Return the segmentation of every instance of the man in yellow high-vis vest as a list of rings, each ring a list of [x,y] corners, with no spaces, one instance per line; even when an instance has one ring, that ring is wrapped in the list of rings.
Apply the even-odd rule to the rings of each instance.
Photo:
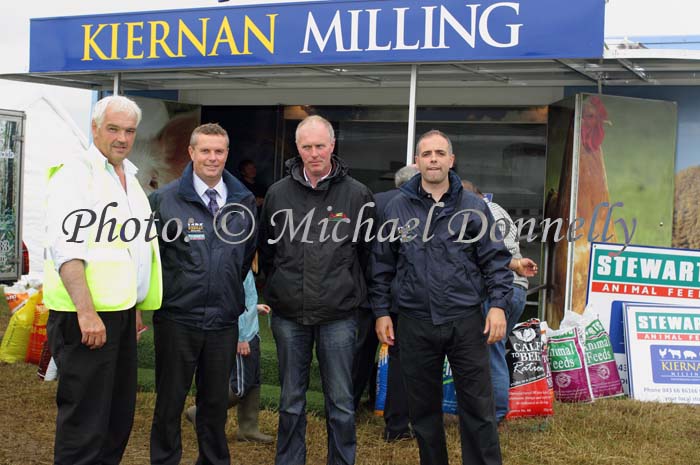
[[[126,159],[133,145],[142,110],[132,101],[122,96],[111,96],[97,102],[92,115],[93,144],[84,152],[49,172],[47,207],[47,245],[45,251],[44,301],[50,312],[47,328],[49,344],[59,369],[59,379],[56,400],[58,410],[54,451],[54,464],[119,464],[129,438],[135,409],[137,368],[136,347],[139,331],[143,329],[140,310],[155,310],[160,307],[162,296],[161,266],[157,239],[147,233],[151,210],[147,199],[135,176],[137,168]]]

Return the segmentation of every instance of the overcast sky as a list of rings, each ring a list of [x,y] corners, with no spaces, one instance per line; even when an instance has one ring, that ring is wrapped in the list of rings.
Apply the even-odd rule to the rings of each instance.
[[[700,13],[700,2],[696,0],[609,0],[606,8],[605,37],[629,35],[700,35],[700,24],[698,20],[698,13]]]

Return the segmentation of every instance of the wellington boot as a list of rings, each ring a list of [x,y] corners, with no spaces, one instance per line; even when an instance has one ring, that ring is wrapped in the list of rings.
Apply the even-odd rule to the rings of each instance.
[[[239,427],[237,435],[237,440],[242,441],[247,441],[265,443],[272,443],[274,438],[259,431],[259,427],[258,423],[259,417],[260,391],[260,386],[251,389],[240,401],[238,408],[238,421]]]
[[[188,421],[192,423],[192,424],[196,431],[196,414],[197,410],[196,406],[192,406],[187,408],[185,412],[185,416]],[[229,386],[228,397],[228,409],[232,408],[238,404],[240,399],[234,394]]]

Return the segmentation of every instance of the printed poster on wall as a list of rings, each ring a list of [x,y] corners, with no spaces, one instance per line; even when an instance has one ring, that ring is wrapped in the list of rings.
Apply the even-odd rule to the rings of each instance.
[[[609,332],[618,369],[625,392],[628,393],[627,360],[625,353],[625,345],[623,321],[623,303],[640,303],[677,306],[700,306],[700,251],[694,250],[638,246],[629,246],[620,254],[622,246],[613,244],[593,243],[591,247],[591,257],[589,271],[587,302],[593,312],[597,314]]]
[[[185,167],[190,161],[188,150],[189,142],[192,131],[201,124],[201,107],[197,105],[139,97],[132,97],[142,110],[142,120],[138,127],[136,140],[128,159],[137,166],[139,170],[136,176],[147,195],[180,177]]]
[[[672,183],[667,181],[673,177],[676,148],[677,106],[672,102],[603,95],[578,94],[549,106],[547,160],[545,188],[545,218],[563,220],[564,234],[575,229],[576,240],[558,240],[551,230],[545,233],[549,251],[545,265],[545,278],[550,287],[546,295],[545,314],[548,323],[555,329],[568,309],[582,314],[585,307],[591,242],[637,244],[659,247],[671,247],[674,196]]]
[[[630,396],[636,400],[694,404],[700,404],[700,307],[631,304],[625,303],[623,307],[626,345],[629,373]]]

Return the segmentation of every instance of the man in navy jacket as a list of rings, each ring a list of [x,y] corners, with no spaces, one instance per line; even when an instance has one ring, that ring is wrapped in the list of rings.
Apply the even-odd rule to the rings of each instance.
[[[443,359],[447,356],[455,378],[460,424],[463,464],[501,464],[501,458],[489,370],[489,354],[486,346],[504,338],[506,324],[505,310],[511,295],[512,274],[508,268],[511,256],[501,241],[490,239],[494,220],[483,200],[462,188],[460,178],[451,171],[455,159],[449,137],[435,129],[420,137],[417,145],[415,159],[420,174],[401,187],[400,192],[384,209],[384,220],[396,220],[396,234],[389,240],[376,239],[371,261],[372,279],[370,297],[377,321],[375,327],[379,340],[390,345],[394,343],[393,325],[389,313],[392,306],[391,282],[398,277],[394,296],[399,316],[402,369],[407,393],[411,423],[418,442],[422,465],[448,464],[448,460],[441,406]],[[480,308],[485,297],[490,297],[491,306],[485,318]]]
[[[245,308],[243,281],[250,267],[256,246],[255,227],[255,197],[238,180],[224,169],[228,153],[229,140],[226,131],[217,124],[205,124],[193,130],[189,150],[192,161],[184,170],[182,177],[153,193],[149,199],[161,227],[161,250],[164,290],[162,308],[153,315],[157,395],[151,434],[151,464],[179,464],[182,453],[180,429],[183,406],[194,376],[197,388],[196,402],[197,406],[196,427],[199,449],[198,463],[229,465],[230,459],[225,431],[229,398],[228,382],[234,359],[238,334],[238,318]]]

